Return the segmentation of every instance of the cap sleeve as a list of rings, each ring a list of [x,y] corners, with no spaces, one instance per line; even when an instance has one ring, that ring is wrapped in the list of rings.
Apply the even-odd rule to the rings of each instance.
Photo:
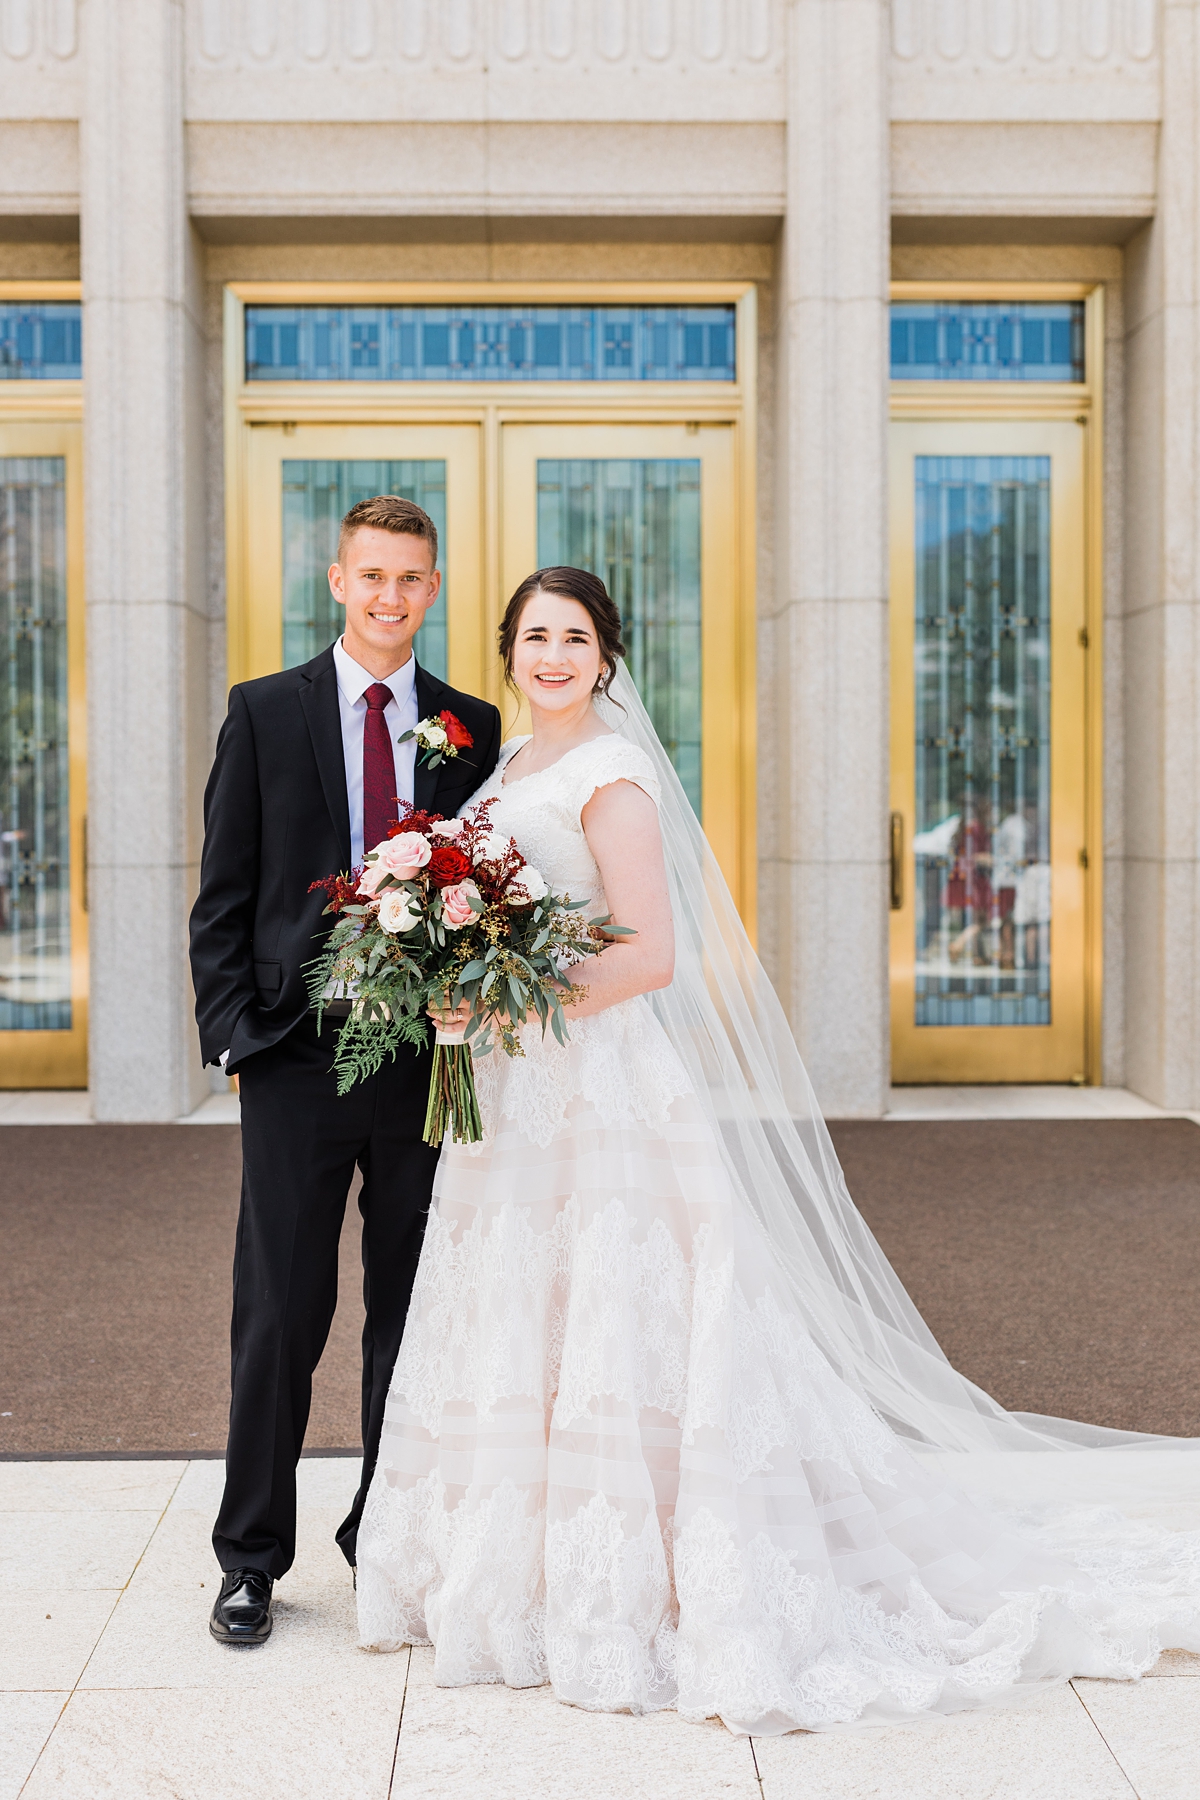
[[[660,800],[660,785],[650,759],[644,751],[618,734],[592,741],[579,759],[580,767],[577,773],[575,800],[575,811],[580,814],[597,789],[617,781],[628,780],[643,789],[658,807]]]

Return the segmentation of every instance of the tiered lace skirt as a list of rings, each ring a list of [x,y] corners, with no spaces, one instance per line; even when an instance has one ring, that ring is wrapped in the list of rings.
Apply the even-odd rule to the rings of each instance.
[[[552,1684],[559,1698],[591,1709],[677,1710],[758,1734],[878,1722],[1000,1701],[1019,1687],[1078,1674],[1128,1677],[1146,1671],[1166,1645],[1200,1649],[1200,1541],[1098,1513],[1010,1521],[974,1504],[914,1456],[832,1370],[779,1293],[769,1246],[732,1195],[711,1122],[644,1001],[575,1024],[568,1049],[529,1039],[526,1059],[483,1058],[478,1079],[488,1135],[482,1147],[446,1149],[357,1549],[360,1640],[376,1650],[432,1642],[438,1683]]]

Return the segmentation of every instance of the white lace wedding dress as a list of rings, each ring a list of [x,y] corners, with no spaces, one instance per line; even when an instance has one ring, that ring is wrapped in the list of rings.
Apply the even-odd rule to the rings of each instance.
[[[1165,1645],[1200,1650],[1200,1540],[1107,1515],[1010,1520],[969,1500],[902,1442],[871,1405],[836,1374],[779,1276],[773,1246],[752,1213],[736,1202],[713,1114],[644,998],[571,1024],[567,1049],[526,1027],[521,1060],[494,1052],[476,1063],[485,1142],[445,1148],[403,1344],[394,1373],[378,1464],[357,1539],[360,1641],[382,1651],[431,1641],[438,1683],[550,1684],[561,1699],[592,1709],[665,1709],[755,1734],[887,1721],[999,1702],[1021,1687],[1078,1674],[1130,1678],[1150,1668]],[[476,798],[500,794],[493,818],[558,890],[605,905],[579,813],[597,787],[624,778],[659,796],[653,765],[637,745],[613,735],[579,746],[550,768],[503,787],[506,758]]]

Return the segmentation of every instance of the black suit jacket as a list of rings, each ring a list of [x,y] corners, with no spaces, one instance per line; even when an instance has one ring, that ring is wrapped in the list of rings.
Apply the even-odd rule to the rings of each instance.
[[[203,1061],[214,1063],[227,1048],[230,1074],[251,1055],[278,1042],[304,1016],[309,1003],[301,966],[314,957],[333,921],[322,917],[326,895],[307,892],[312,882],[350,866],[350,828],[336,673],[331,646],[308,664],[233,687],[205,795],[205,836],[198,896],[191,915],[191,960]],[[497,708],[451,688],[417,666],[415,686],[419,719],[449,708],[474,736],[474,746],[432,770],[418,759],[414,781],[416,807],[452,816],[497,765],[502,725]]]

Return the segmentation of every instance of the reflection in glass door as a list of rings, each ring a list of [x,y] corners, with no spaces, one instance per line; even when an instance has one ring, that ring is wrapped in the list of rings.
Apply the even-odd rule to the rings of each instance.
[[[77,451],[77,427],[0,426],[0,645],[3,651],[0,715],[0,1083],[21,1087],[86,1085],[86,933],[82,907],[82,767],[73,770],[72,709],[81,697],[82,643],[73,609],[69,514],[79,504],[67,455]],[[4,454],[4,449],[52,448],[61,439],[61,454]]]
[[[748,922],[752,923],[754,887],[753,771],[746,678],[752,649],[744,640],[737,549],[737,487],[734,428],[724,424],[513,424],[502,427],[502,572],[506,597],[532,569],[563,563],[590,569],[601,576],[621,609],[632,675]]]
[[[893,506],[893,1075],[897,1081],[1045,1081],[1077,1079],[1083,1072],[1084,992],[1082,886],[1084,737],[1082,648],[1083,602],[1082,432],[1076,424],[912,424],[895,426]]]
[[[918,457],[915,466],[916,520],[914,654],[915,1025],[1050,1025],[1050,458]]]

